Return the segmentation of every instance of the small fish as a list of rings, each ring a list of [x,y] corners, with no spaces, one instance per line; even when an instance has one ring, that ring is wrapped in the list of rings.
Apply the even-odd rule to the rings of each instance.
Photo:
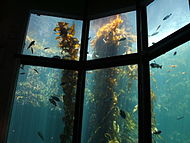
[[[133,113],[135,113],[138,109],[138,105],[139,104],[135,105],[134,110],[133,108]]]
[[[50,47],[46,47],[46,48],[43,49],[45,50],[50,49]]]
[[[118,40],[119,41],[123,41],[127,39],[124,37]]]
[[[154,33],[149,36],[154,36],[158,34],[160,32],[154,32]]]
[[[61,59],[61,57],[59,56],[54,56],[51,58]]]
[[[43,142],[44,140],[44,138],[41,132],[38,131],[37,134],[41,139]]]
[[[51,96],[52,99],[59,102],[61,100],[59,98],[55,96]]]
[[[177,53],[176,50],[173,54],[174,55],[178,54]]]
[[[162,69],[162,65],[160,65],[156,63],[152,63],[150,64],[151,68],[158,68]]]
[[[31,46],[35,45],[35,41],[32,41],[27,48],[28,50]]]
[[[168,16],[167,14],[163,19],[163,20],[167,20],[172,14],[171,12]]]
[[[156,30],[157,31],[161,26],[162,25],[159,25]]]
[[[24,69],[24,65],[22,63],[20,67],[23,71]]]
[[[37,69],[33,69],[35,72],[39,74],[38,70]]]
[[[184,118],[184,116],[179,116],[178,115],[177,120],[180,120]]]
[[[174,68],[178,66],[176,65],[170,65],[169,67],[170,67]]]
[[[88,40],[92,39],[90,38],[92,37],[88,37]]]
[[[23,72],[19,74],[23,75],[26,73]]]
[[[126,118],[126,114],[125,113],[123,110],[120,110],[120,115],[124,120]]]
[[[162,131],[160,130],[153,132],[153,134],[157,135],[161,134]]]
[[[31,46],[31,51],[33,55],[33,48]]]
[[[187,74],[186,72],[181,72],[182,75]]]
[[[57,106],[57,105],[54,99],[50,98],[49,101],[51,103],[55,106]]]
[[[152,45],[156,44],[154,43],[156,42],[152,42]]]

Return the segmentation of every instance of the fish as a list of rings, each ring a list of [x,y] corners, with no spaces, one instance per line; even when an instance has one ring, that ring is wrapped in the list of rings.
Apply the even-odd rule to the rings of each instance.
[[[38,130],[37,135],[42,139],[40,140],[44,141],[44,138],[41,132],[39,131]]]
[[[178,66],[176,65],[170,65],[169,67],[170,67],[174,68]]]
[[[26,73],[23,72],[19,74],[23,75]]]
[[[135,113],[138,109],[138,105],[139,104],[135,105],[134,110],[133,108],[133,113]]]
[[[156,44],[154,43],[156,42],[152,42],[152,45]]]
[[[123,41],[127,39],[124,37],[118,40],[119,41]]]
[[[33,55],[33,48],[31,46],[31,51]]]
[[[120,115],[124,120],[126,117],[126,115],[124,111],[120,109]]]
[[[51,96],[52,99],[59,102],[61,100],[59,98],[55,96]]]
[[[173,54],[175,56],[177,54],[176,50]]]
[[[153,134],[158,135],[162,133],[162,131],[160,130],[153,132]]]
[[[50,49],[50,47],[46,47],[46,48],[43,49],[45,50]]]
[[[55,106],[57,106],[57,105],[54,99],[50,98],[49,101],[49,102]]]
[[[158,34],[160,32],[154,32],[154,33],[149,36],[154,36]]]
[[[63,82],[60,84],[61,86],[66,84],[67,83]]]
[[[150,64],[151,68],[158,68],[162,69],[162,65],[160,65],[154,62],[155,63],[152,63]]]
[[[166,20],[173,14],[171,13],[167,15],[162,19],[165,20]]]
[[[184,118],[184,116],[179,116],[175,119],[180,120]]]
[[[35,45],[35,41],[32,41],[27,48],[27,49],[31,48],[31,46]]]
[[[20,67],[23,71],[24,69],[24,65],[22,63]]]
[[[61,57],[59,56],[54,56],[51,58],[61,59]]]
[[[156,28],[156,32],[161,26],[162,25],[158,25],[157,30]]]
[[[38,70],[37,69],[33,69],[35,72],[39,74]]]

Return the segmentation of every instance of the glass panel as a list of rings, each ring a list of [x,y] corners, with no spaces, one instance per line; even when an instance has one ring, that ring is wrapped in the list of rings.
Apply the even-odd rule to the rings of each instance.
[[[91,21],[90,24],[89,38],[88,53],[87,58],[88,60],[92,59],[103,58],[113,56],[129,54],[138,52],[137,51],[137,43],[136,34],[137,36],[136,27],[136,12],[135,11],[131,12],[123,13],[121,14],[107,17],[94,20]]]
[[[31,14],[27,33],[25,41],[25,44],[23,54],[48,57],[63,58],[67,60],[78,60],[79,58],[79,50],[81,41],[82,25],[82,21],[70,19],[54,17],[50,16]]]
[[[190,133],[189,124],[190,114],[189,110],[190,106],[190,95],[189,97],[190,89],[190,69],[189,65],[190,59],[189,60],[190,45],[190,41],[184,44],[157,58],[150,62],[151,74],[151,78],[152,112],[152,129],[153,143],[186,143],[190,142],[189,131]]]
[[[85,96],[83,114],[82,139],[81,142],[84,143],[95,143],[93,142],[102,143],[134,143],[138,142],[138,101],[137,78],[137,65],[130,65],[128,66],[117,67],[98,70],[90,71],[87,72],[86,79]]]
[[[154,0],[147,8],[148,28],[148,32],[149,38],[148,36],[149,46],[150,46],[164,38],[181,28],[186,25],[190,22],[190,13],[188,0]]]
[[[73,126],[74,115],[75,103],[75,99],[77,76],[77,72],[68,70],[56,69],[42,67],[26,66],[21,66],[17,85],[16,89],[16,93],[13,106],[12,116],[9,129],[8,136],[8,143],[30,143],[35,142],[58,143],[65,142],[70,143],[72,142]]]

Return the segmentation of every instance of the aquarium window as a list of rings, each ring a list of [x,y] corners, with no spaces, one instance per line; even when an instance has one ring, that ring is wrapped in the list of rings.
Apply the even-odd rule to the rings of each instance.
[[[88,46],[88,50],[87,59],[89,60],[93,59],[104,58],[113,56],[124,55],[134,53],[138,52],[137,51],[137,41],[136,34],[137,36],[136,27],[136,13],[134,10],[133,12],[129,12],[111,16],[97,19],[90,21],[89,39]]]
[[[148,28],[148,40],[149,46],[154,45],[152,44],[156,43],[169,35],[173,33],[184,26],[190,23],[190,10],[188,0],[154,0],[151,4],[147,6],[147,10]]]
[[[30,16],[29,23],[26,35],[24,47],[23,52],[23,54],[28,55],[40,56],[47,57],[51,57],[63,59],[68,60],[78,60],[79,58],[79,54],[81,41],[82,27],[82,21],[78,20],[63,18],[50,16],[35,14],[32,13]]]
[[[178,143],[178,142],[182,143],[182,142],[186,143],[190,142],[189,133],[189,124],[190,114],[189,110],[190,106],[190,95],[189,97],[190,89],[190,68],[189,61],[190,63],[189,55],[190,51],[189,46],[190,48],[190,42],[187,42],[182,45],[151,61],[150,62],[150,70],[151,68],[150,74],[151,88],[152,110],[152,135],[153,143],[161,142],[165,142],[169,143],[173,142]]]
[[[76,89],[77,75],[77,71],[57,69],[33,66],[22,66],[19,72],[19,76],[17,84],[13,107],[8,135],[7,143],[19,143],[44,142],[48,143],[71,142],[74,123],[75,99]]]
[[[95,143],[93,142],[102,143],[117,143],[121,142],[126,143],[131,143],[138,142],[138,102],[137,77],[138,79],[137,72],[137,65],[130,65],[126,66],[122,66],[118,67],[87,71],[86,77],[85,94],[83,112],[82,132],[81,143]]]

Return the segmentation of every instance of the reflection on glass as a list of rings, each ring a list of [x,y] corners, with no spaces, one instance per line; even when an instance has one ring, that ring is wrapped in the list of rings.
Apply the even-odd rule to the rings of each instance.
[[[138,142],[138,98],[137,93],[138,95],[137,86],[137,65],[130,65],[128,66],[117,67],[98,70],[91,71],[87,71],[85,91],[85,96],[83,114],[82,136],[81,143],[95,143],[93,142],[102,143],[133,143]]]
[[[189,110],[190,106],[190,95],[189,97],[190,89],[190,77],[189,56],[190,48],[189,50],[190,42],[188,42],[176,48],[157,58],[150,62],[151,74],[151,84],[152,106],[152,131],[153,143],[172,143],[170,142],[177,143],[186,143],[190,142],[189,133],[189,124],[190,114]]]
[[[30,55],[49,57],[62,58],[68,60],[78,60],[79,58],[79,51],[81,39],[82,27],[82,21],[70,19],[47,16],[41,15],[31,14],[29,24],[25,41],[25,44],[23,54]]]
[[[88,52],[87,58],[88,60],[92,59],[103,58],[113,56],[129,54],[134,53],[137,51],[136,45],[136,13],[135,11],[133,12],[123,13],[121,14],[93,20],[90,23],[89,39]]]
[[[164,38],[181,28],[186,25],[190,22],[190,13],[188,0],[154,0],[147,8],[148,28],[148,32],[149,38],[148,36],[149,46],[150,46]]]
[[[76,83],[77,77],[77,72],[75,71],[56,69],[40,67],[30,66],[21,66],[16,91],[10,125],[7,143],[18,143],[43,142],[50,143],[54,142],[56,143],[65,142],[70,143],[72,142],[74,114],[75,104]]]

